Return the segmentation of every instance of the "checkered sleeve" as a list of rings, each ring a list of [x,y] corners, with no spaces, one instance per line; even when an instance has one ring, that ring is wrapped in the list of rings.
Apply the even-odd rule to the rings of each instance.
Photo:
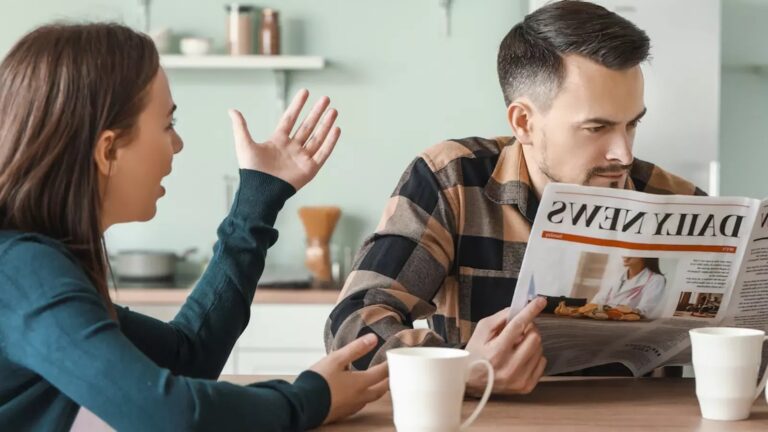
[[[426,155],[412,162],[401,178],[395,191],[389,200],[376,232],[365,241],[355,260],[354,267],[347,280],[340,296],[340,301],[330,315],[325,328],[326,351],[333,351],[366,334],[372,333],[378,335],[378,347],[352,364],[355,369],[363,370],[385,360],[385,352],[389,349],[402,346],[447,346],[446,341],[429,329],[413,329],[413,321],[432,315],[436,309],[433,300],[451,267],[454,255],[455,223],[451,208],[436,176],[425,159]]]

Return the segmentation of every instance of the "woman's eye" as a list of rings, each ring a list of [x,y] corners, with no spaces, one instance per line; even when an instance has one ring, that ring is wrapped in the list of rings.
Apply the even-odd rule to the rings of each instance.
[[[174,128],[176,124],[177,120],[174,116],[166,129],[170,129],[169,130]]]

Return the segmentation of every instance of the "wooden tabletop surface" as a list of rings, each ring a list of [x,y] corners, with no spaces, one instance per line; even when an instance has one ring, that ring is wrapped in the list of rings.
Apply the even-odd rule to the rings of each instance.
[[[695,431],[699,432],[742,431],[768,431],[768,407],[764,398],[759,398],[748,420],[735,422],[720,422],[701,419],[692,379],[670,378],[610,379],[594,379],[582,378],[558,379],[546,378],[531,395],[508,397],[492,397],[484,410],[468,431],[573,431],[577,432],[640,431]],[[318,431],[393,431],[391,398],[387,395],[378,401],[369,405],[356,415],[342,422],[322,427]],[[240,375],[221,377],[225,380],[243,384],[270,379],[274,377]],[[475,408],[476,400],[466,400],[463,406],[464,419]]]

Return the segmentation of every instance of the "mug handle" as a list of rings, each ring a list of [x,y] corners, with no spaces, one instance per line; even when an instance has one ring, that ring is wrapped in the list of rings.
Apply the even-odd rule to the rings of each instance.
[[[768,370],[763,370],[763,375],[755,393],[754,400],[756,400],[762,393],[766,385],[766,383],[768,379]],[[764,339],[763,343],[765,343],[765,340],[768,340],[768,336],[767,335]],[[768,366],[765,368],[768,369]]]
[[[467,429],[477,418],[489,399],[493,387],[494,377],[494,372],[493,367],[489,361],[485,359],[479,359],[470,363],[468,367],[471,370],[475,365],[481,364],[485,366],[487,373],[487,383],[482,398],[473,412],[460,426],[460,430],[463,431]]]

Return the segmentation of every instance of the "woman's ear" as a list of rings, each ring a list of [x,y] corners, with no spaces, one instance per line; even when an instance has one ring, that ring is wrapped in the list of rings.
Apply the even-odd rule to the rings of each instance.
[[[100,174],[105,177],[110,176],[114,171],[114,163],[116,159],[116,149],[115,142],[117,137],[115,132],[107,129],[100,134],[95,147],[94,154],[94,158]]]
[[[524,145],[531,144],[532,140],[533,126],[533,106],[527,99],[522,98],[513,102],[508,106],[507,113],[508,122],[517,141]]]

